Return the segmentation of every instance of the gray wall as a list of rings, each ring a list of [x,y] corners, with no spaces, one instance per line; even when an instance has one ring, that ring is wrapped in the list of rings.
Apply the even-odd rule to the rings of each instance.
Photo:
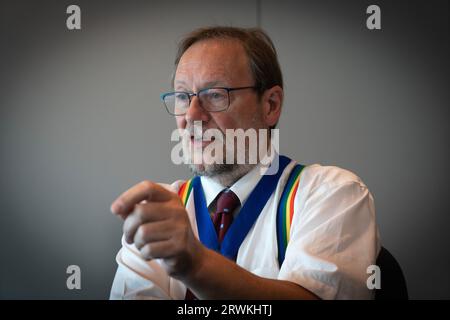
[[[259,23],[272,37],[278,49],[285,80],[286,98],[281,123],[281,151],[304,163],[334,164],[354,171],[365,181],[374,195],[383,244],[396,256],[404,269],[412,298],[450,298],[450,263],[448,226],[449,222],[448,151],[448,1],[375,1],[382,8],[382,31],[370,31],[365,28],[367,1],[260,1],[173,1],[2,1],[0,5],[0,204],[0,298],[100,298],[107,298],[116,266],[114,258],[120,246],[121,222],[109,213],[110,202],[129,186],[144,179],[169,182],[190,175],[187,170],[170,163],[170,134],[175,124],[159,103],[159,94],[168,90],[176,43],[183,34],[198,26],[221,24],[250,27]],[[82,8],[82,31],[68,31],[65,26],[66,7],[74,2]],[[71,264],[80,265],[82,272],[82,291],[66,290],[66,267]]]

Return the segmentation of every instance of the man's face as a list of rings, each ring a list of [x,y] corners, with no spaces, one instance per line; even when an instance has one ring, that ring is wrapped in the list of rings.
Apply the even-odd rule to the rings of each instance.
[[[197,92],[205,88],[214,87],[230,87],[228,88],[251,86],[255,85],[250,69],[248,58],[243,47],[237,40],[214,40],[201,41],[191,46],[181,57],[174,79],[174,91]],[[246,130],[250,128],[259,129],[267,129],[268,127],[263,120],[261,105],[256,91],[251,89],[230,91],[230,104],[228,110],[221,112],[208,112],[201,107],[197,97],[192,97],[191,104],[184,116],[176,116],[177,125],[179,129],[188,129],[194,126],[194,121],[201,121],[203,132],[208,129],[215,129],[220,130],[225,140],[226,129],[241,129]],[[234,166],[200,163],[191,167],[196,174],[203,174],[212,175],[232,170]],[[185,139],[184,144],[192,150],[192,146],[196,143],[192,137]],[[211,142],[205,141],[201,144],[204,148]],[[228,151],[224,149],[224,156]]]

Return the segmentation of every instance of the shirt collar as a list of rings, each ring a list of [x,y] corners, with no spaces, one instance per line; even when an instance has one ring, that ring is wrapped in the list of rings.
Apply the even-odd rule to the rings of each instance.
[[[242,206],[261,178],[262,174],[260,169],[261,165],[259,164],[253,168],[245,175],[233,184],[229,189],[235,193],[239,199]],[[222,190],[223,190],[227,187],[222,185],[210,177],[201,176],[201,181],[204,192],[207,205],[209,207],[214,200]]]

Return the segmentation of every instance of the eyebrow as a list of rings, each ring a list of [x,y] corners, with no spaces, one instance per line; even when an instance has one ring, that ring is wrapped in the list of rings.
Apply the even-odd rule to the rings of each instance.
[[[205,83],[201,86],[202,90],[204,88],[208,88],[220,85],[220,86],[224,86],[223,81],[210,81]],[[175,86],[179,84],[184,85],[186,85],[186,82],[182,80],[176,80],[175,82]]]

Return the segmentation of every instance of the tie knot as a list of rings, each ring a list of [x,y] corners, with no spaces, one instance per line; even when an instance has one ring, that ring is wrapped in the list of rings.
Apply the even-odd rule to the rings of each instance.
[[[225,189],[225,190],[221,192],[217,201],[217,206],[215,211],[227,214],[225,213],[231,213],[240,205],[240,201],[236,194],[232,191],[229,189]]]

